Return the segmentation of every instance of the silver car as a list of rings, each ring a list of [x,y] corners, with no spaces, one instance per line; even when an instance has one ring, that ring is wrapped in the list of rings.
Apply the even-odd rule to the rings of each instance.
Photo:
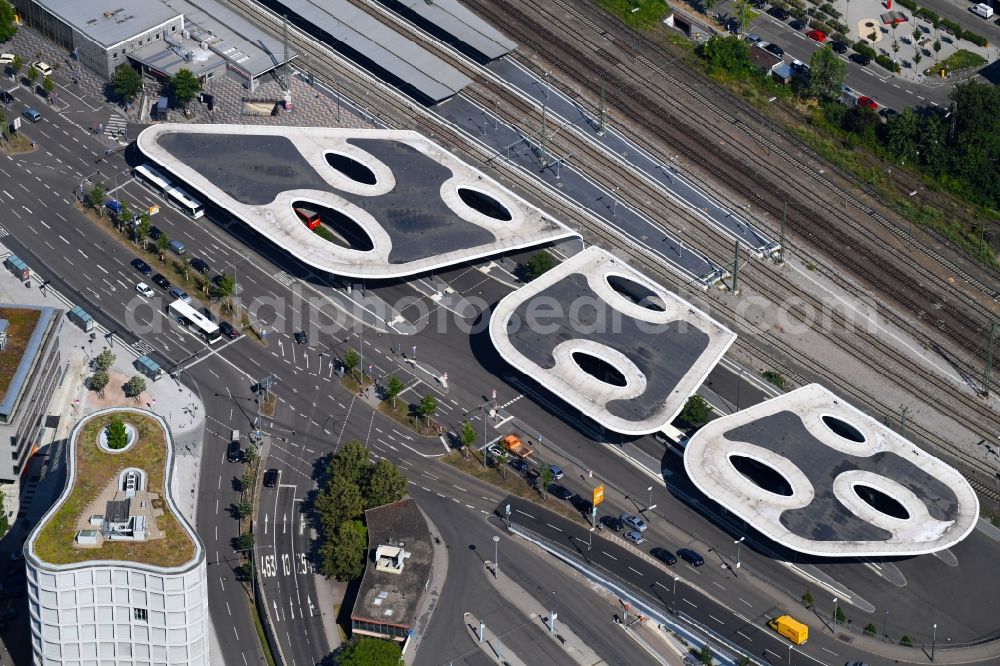
[[[619,517],[627,526],[640,533],[645,531],[648,526],[641,517],[628,513],[624,513]]]

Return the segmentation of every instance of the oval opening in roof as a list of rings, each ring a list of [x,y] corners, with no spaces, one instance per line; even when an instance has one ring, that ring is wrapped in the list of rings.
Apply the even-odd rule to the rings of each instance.
[[[910,515],[903,504],[882,491],[872,486],[861,484],[854,484],[853,488],[858,497],[874,509],[893,518],[904,520],[909,519]]]
[[[325,155],[326,160],[331,167],[345,176],[358,183],[368,185],[374,185],[378,182],[375,173],[368,167],[355,159],[339,153],[327,152]]]
[[[293,201],[292,206],[295,213],[305,226],[319,237],[341,247],[362,252],[374,250],[374,242],[360,224],[348,216],[336,210],[313,202],[299,201]]]
[[[864,435],[858,428],[846,421],[837,417],[830,415],[823,415],[821,418],[826,426],[837,435],[852,442],[861,443],[867,441]]]
[[[460,187],[457,190],[460,198],[466,205],[480,213],[494,219],[502,221],[512,221],[512,216],[509,210],[496,199],[478,190]]]
[[[580,351],[573,351],[572,356],[573,360],[580,369],[602,382],[619,387],[625,387],[627,383],[625,375],[612,365],[603,359],[588,353]]]
[[[614,274],[607,274],[606,280],[611,288],[617,293],[634,303],[651,311],[662,312],[666,311],[666,306],[660,295],[646,286],[636,281]]]
[[[792,486],[783,474],[776,469],[756,459],[741,455],[735,454],[729,456],[730,463],[743,476],[761,489],[774,494],[787,497],[793,494]]]

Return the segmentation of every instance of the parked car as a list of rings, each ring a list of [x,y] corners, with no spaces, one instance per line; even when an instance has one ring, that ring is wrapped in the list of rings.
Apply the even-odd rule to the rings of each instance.
[[[299,330],[294,333],[294,339],[297,344],[308,344],[309,339],[308,335],[305,331]]]
[[[527,472],[530,468],[527,462],[519,458],[512,458],[508,464],[519,473],[523,473]]]
[[[895,110],[887,107],[882,107],[878,112],[880,116],[887,120],[887,121],[896,116],[899,115]]]
[[[857,106],[868,108],[873,110],[877,110],[878,104],[874,100],[869,97],[865,96],[860,96],[857,100]]]
[[[776,56],[780,57],[784,57],[784,52],[783,48],[773,43],[770,43],[763,47],[766,50]]]
[[[183,243],[177,240],[171,240],[168,244],[169,249],[176,255],[181,256],[186,253],[186,248]]]
[[[150,238],[154,241],[158,240],[163,234],[162,230],[155,226],[151,226],[149,233]]]
[[[643,544],[645,540],[641,532],[633,530],[629,531],[625,534],[625,538],[636,545]]]
[[[153,297],[156,293],[144,282],[140,282],[136,284],[135,289],[137,293],[147,298]]]
[[[592,502],[578,494],[577,494],[572,497],[570,501],[574,508],[588,518],[592,513],[594,508]]]
[[[747,34],[747,40],[752,44],[759,44],[763,42],[762,38],[758,35],[754,33]]]
[[[174,286],[169,289],[168,293],[172,298],[182,300],[187,303],[191,303],[191,297],[184,291],[178,287]]]
[[[42,118],[41,113],[32,107],[28,106],[23,110],[22,115],[30,121],[34,123],[39,122]]]
[[[281,473],[279,469],[275,468],[271,468],[266,471],[263,478],[263,485],[266,487],[273,487],[277,486],[280,480]]]
[[[615,532],[620,532],[624,529],[625,525],[623,521],[617,517],[609,515],[605,515],[600,519],[600,523],[605,527]]]
[[[822,31],[813,29],[807,32],[806,35],[810,38],[820,43],[824,43],[827,39],[827,35]]]
[[[35,61],[30,64],[30,68],[35,70],[44,77],[45,76],[50,76],[53,72],[52,67],[46,63],[42,61]]]
[[[692,566],[699,567],[704,564],[704,558],[698,553],[690,549],[682,548],[677,550],[677,556],[679,557]]]
[[[159,273],[154,274],[150,280],[158,287],[163,290],[168,290],[171,286],[169,280]]]
[[[868,66],[871,62],[871,58],[865,54],[859,53],[852,53],[849,57],[850,60],[861,66]]]
[[[558,466],[554,465],[550,465],[549,468],[552,474],[552,478],[555,480],[561,480],[564,476],[564,472]]]
[[[235,339],[241,336],[240,331],[227,321],[222,320],[218,324],[219,328],[223,336],[230,339]]]
[[[644,520],[640,517],[626,512],[626,513],[621,514],[620,518],[623,523],[631,528],[640,532],[645,531],[648,527]]]
[[[548,488],[548,492],[558,498],[564,500],[570,499],[574,494],[562,485],[552,483]]]
[[[842,42],[838,41],[833,41],[828,43],[833,51],[837,53],[842,54],[846,53],[848,49],[847,45]]]
[[[486,451],[495,459],[499,458],[502,451],[499,445],[494,443],[486,447]]]
[[[793,71],[797,74],[804,75],[809,73],[810,69],[809,65],[796,59],[791,63],[791,67]]]
[[[766,4],[765,0],[750,0],[750,5],[757,9],[763,9]]]
[[[786,10],[780,7],[772,6],[767,11],[768,14],[777,19],[781,21],[785,21],[790,17],[790,13]]]
[[[803,30],[808,25],[803,21],[796,18],[789,22],[789,26],[794,30],[799,31]]]
[[[152,271],[151,267],[143,260],[139,258],[136,258],[131,261],[131,266],[139,272],[144,275],[150,275]]]
[[[16,56],[12,53],[4,53],[0,55],[0,65],[8,65],[12,64]]]
[[[4,90],[0,90],[0,101],[4,104],[10,104],[14,102],[14,98],[8,91]]]
[[[199,272],[203,274],[207,274],[210,270],[209,264],[203,260],[199,258],[195,258],[191,260],[191,267]]]
[[[675,564],[677,561],[677,557],[668,550],[661,547],[654,547],[650,552],[651,555],[665,564],[669,566]]]

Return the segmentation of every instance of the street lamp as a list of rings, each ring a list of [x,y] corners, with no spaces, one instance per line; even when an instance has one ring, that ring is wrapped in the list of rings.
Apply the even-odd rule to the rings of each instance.
[[[885,633],[885,625],[889,620],[889,610],[888,607],[885,611],[885,615],[882,616],[882,638],[885,638],[888,634]]]
[[[832,622],[834,629],[832,630],[835,634],[835,628],[837,620],[838,598],[833,598],[834,609],[833,613]]]
[[[632,39],[633,61],[637,61],[637,56],[635,52],[636,46],[637,18],[634,14],[639,11],[640,7],[636,7],[630,10],[633,18],[632,25]]]
[[[745,540],[745,536],[744,536],[733,542],[738,546],[737,553],[737,558],[736,569],[739,569],[741,566],[741,561],[740,557],[741,547],[742,542]]]
[[[497,579],[499,567],[498,552],[500,537],[495,535],[494,534],[493,539],[495,546],[494,572],[494,577]]]
[[[936,639],[936,635],[937,623],[933,624],[932,648],[930,659],[933,663],[935,657]]]
[[[680,581],[683,579],[679,576],[675,576],[673,583],[672,599],[671,608],[672,612],[676,613],[676,590],[678,581]]]

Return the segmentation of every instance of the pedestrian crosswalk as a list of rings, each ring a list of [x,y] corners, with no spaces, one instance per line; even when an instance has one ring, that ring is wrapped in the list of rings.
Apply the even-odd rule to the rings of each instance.
[[[294,281],[294,277],[284,271],[276,273],[274,277],[277,282],[282,285],[287,287],[291,285]]]
[[[110,137],[115,138],[126,135],[127,121],[124,117],[112,112],[110,119],[107,122],[104,127],[104,134]]]
[[[2,238],[10,235],[9,231],[4,228],[4,227],[0,226],[0,238]]]

